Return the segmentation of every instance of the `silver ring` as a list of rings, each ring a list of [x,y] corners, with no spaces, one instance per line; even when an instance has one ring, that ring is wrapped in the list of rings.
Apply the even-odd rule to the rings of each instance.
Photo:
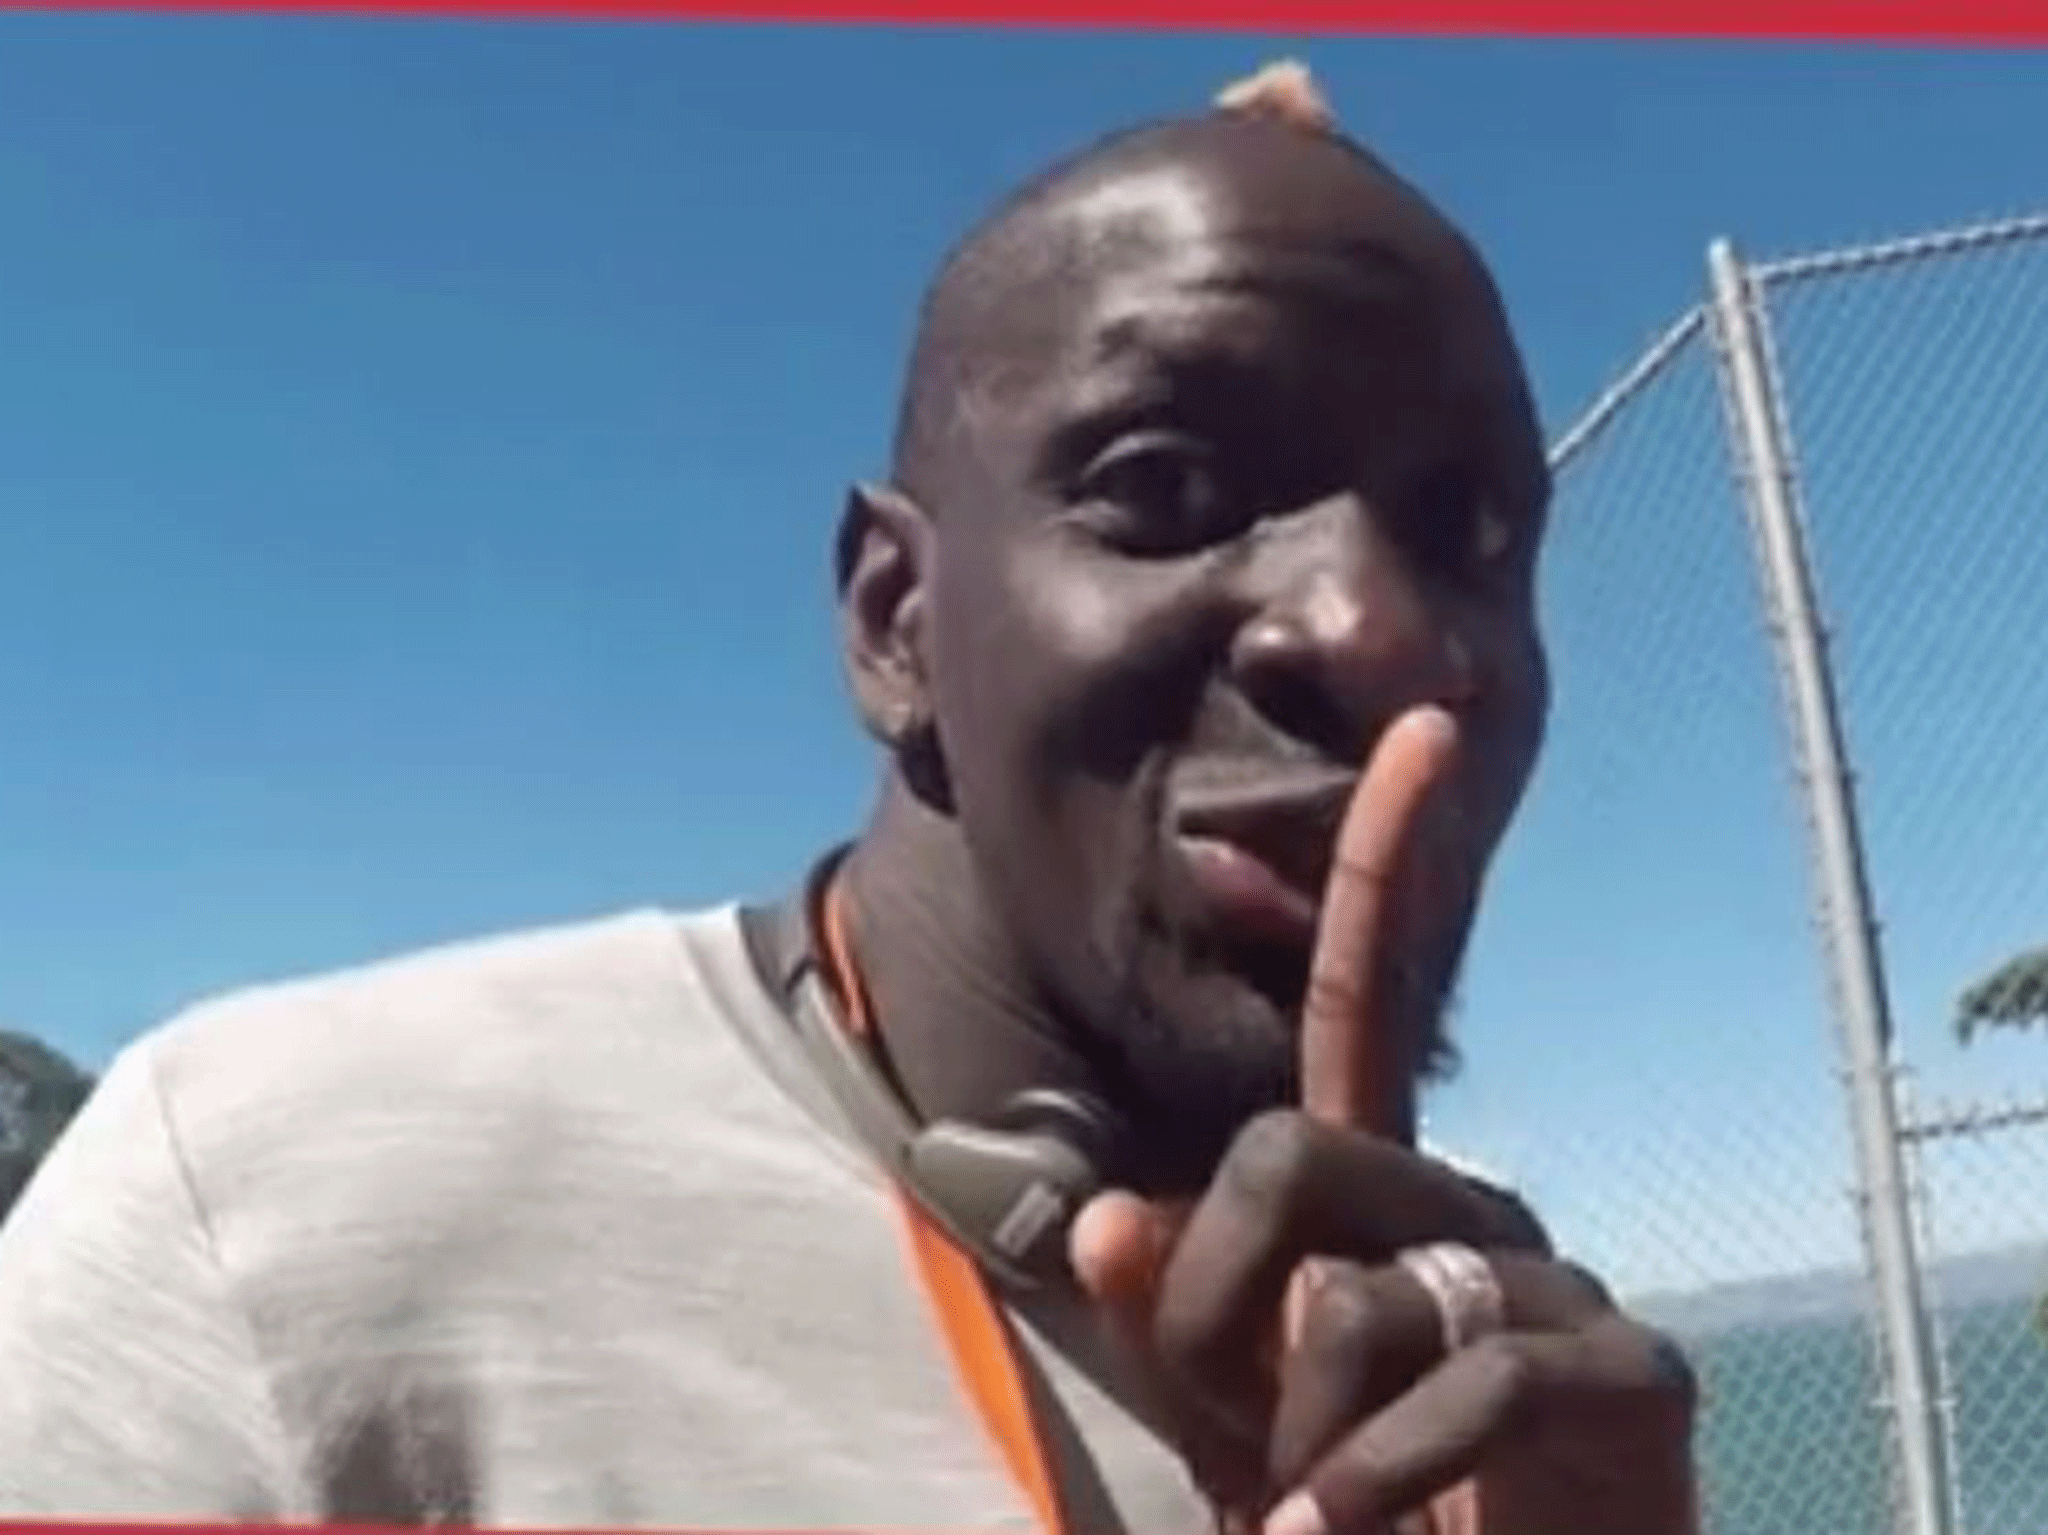
[[[1438,1310],[1446,1353],[1455,1353],[1479,1339],[1501,1331],[1505,1324],[1506,1298],[1491,1263],[1477,1251],[1461,1244],[1441,1243],[1407,1250],[1397,1255],[1397,1262],[1421,1284]]]

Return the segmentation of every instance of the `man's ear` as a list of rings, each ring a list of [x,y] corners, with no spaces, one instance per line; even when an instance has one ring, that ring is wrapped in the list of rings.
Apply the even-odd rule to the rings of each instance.
[[[859,714],[867,731],[884,746],[900,753],[914,736],[932,730],[934,709],[927,656],[928,581],[932,573],[933,543],[929,516],[908,497],[891,487],[858,483],[848,493],[838,533],[835,557],[840,606],[843,660]]]

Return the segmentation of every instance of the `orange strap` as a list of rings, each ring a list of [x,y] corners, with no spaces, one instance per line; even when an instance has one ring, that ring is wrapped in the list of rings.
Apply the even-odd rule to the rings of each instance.
[[[1045,1535],[1070,1535],[1060,1506],[1057,1487],[1035,1419],[1015,1341],[975,1262],[959,1250],[898,1187],[894,1192],[916,1272],[936,1312],[959,1377]],[[849,1028],[859,1039],[872,1042],[876,1037],[871,1008],[846,938],[837,882],[829,886],[823,902],[823,952],[828,980],[836,990]]]

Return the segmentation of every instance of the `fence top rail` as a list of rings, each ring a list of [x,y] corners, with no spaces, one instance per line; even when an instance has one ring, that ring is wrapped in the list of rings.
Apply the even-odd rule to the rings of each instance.
[[[1705,316],[1704,306],[1696,306],[1673,323],[1625,372],[1606,388],[1552,446],[1549,453],[1549,464],[1555,473],[1584,450],[1701,329]]]
[[[1778,285],[2036,240],[2048,242],[2048,210],[1884,241],[1745,264],[1745,276],[1757,285]],[[1708,316],[1705,304],[1690,308],[1661,333],[1642,355],[1589,405],[1549,448],[1549,461],[1553,472],[1561,470],[1580,454],[1701,330]]]
[[[2048,210],[1908,237],[1751,264],[1747,270],[1752,282],[1781,284],[2033,240],[2048,240]]]

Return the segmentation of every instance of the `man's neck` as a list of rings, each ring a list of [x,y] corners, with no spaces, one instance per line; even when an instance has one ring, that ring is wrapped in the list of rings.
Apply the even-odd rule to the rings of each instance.
[[[989,912],[957,828],[893,783],[885,788],[871,821],[839,872],[849,940],[865,986],[891,1074],[919,1120],[988,1117],[1019,1092],[1037,1088],[1091,1089],[1096,1085],[1081,1055],[1027,982],[1013,944]]]

